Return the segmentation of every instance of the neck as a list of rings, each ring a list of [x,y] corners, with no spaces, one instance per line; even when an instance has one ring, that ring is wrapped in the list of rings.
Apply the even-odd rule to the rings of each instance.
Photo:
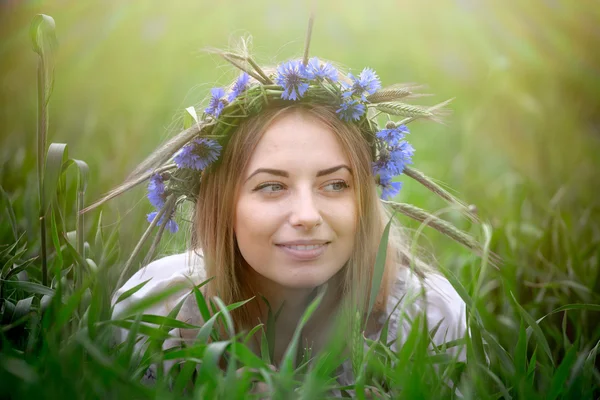
[[[285,326],[294,330],[309,304],[317,295],[319,287],[309,288],[292,288],[284,287],[255,272],[252,268],[248,268],[246,272],[247,277],[253,291],[256,295],[256,310],[258,315],[253,315],[253,319],[257,318],[264,323],[268,320],[269,307],[274,315],[283,307],[277,320],[277,326]],[[341,274],[338,273],[328,281],[328,286],[327,291],[320,305],[315,313],[310,319],[314,319],[315,314],[321,314],[330,313],[339,300],[338,289]],[[262,299],[263,296],[268,302],[269,306]]]

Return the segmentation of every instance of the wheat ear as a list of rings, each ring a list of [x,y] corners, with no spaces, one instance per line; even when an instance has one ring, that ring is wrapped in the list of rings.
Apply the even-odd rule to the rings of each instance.
[[[473,252],[480,256],[483,255],[483,248],[480,243],[476,241],[473,237],[462,231],[450,223],[415,206],[409,204],[383,200],[380,200],[397,211],[419,222],[426,224],[441,233],[449,237]],[[491,264],[497,268],[500,261],[499,257],[495,253],[490,253],[490,258]]]
[[[473,222],[477,223],[480,222],[478,216],[472,211],[475,207],[467,205],[434,182],[431,179],[421,172],[415,169],[406,166],[403,173],[415,180],[437,195],[444,199],[450,204],[459,206],[461,212]]]

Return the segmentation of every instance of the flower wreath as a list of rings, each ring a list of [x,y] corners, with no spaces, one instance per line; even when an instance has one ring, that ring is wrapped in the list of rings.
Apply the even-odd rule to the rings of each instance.
[[[402,174],[407,164],[412,164],[414,149],[404,138],[409,131],[404,121],[397,123],[389,121],[383,130],[378,129],[375,118],[368,118],[367,109],[372,107],[385,114],[413,117],[433,117],[433,113],[427,109],[406,104],[396,101],[412,94],[406,86],[395,86],[382,89],[378,76],[372,69],[366,68],[357,76],[348,73],[348,82],[340,80],[338,70],[329,63],[324,63],[314,56],[305,64],[300,60],[290,60],[279,65],[274,75],[269,76],[259,68],[254,79],[244,70],[228,91],[221,87],[211,89],[211,96],[200,123],[203,127],[200,132],[173,155],[172,162],[175,166],[173,171],[153,174],[148,185],[148,200],[158,210],[165,206],[168,197],[172,194],[193,199],[198,188],[198,174],[218,160],[232,126],[238,125],[241,119],[257,113],[267,104],[274,102],[302,102],[328,104],[334,106],[339,117],[346,122],[360,125],[361,130],[372,137],[367,138],[372,145],[374,157],[373,173],[382,189],[382,199],[388,199],[397,195],[401,188],[401,182],[392,181],[393,177]],[[168,230],[175,233],[178,228],[171,215],[164,215],[158,222],[160,226],[166,218]],[[158,211],[146,215],[150,223],[156,218]]]
[[[366,67],[356,76],[351,73],[343,75],[332,64],[308,57],[311,23],[309,29],[303,59],[286,61],[279,65],[273,73],[267,74],[244,49],[243,54],[221,51],[214,51],[242,72],[228,89],[220,87],[213,88],[207,105],[200,119],[194,107],[186,109],[196,122],[168,141],[138,166],[125,182],[81,212],[86,212],[148,180],[148,200],[157,209],[146,216],[150,225],[125,266],[126,271],[154,228],[160,227],[147,257],[148,261],[165,229],[175,233],[179,227],[173,219],[177,204],[184,200],[196,201],[200,183],[199,173],[217,161],[231,133],[243,119],[258,113],[268,104],[300,102],[329,105],[335,108],[339,118],[348,123],[357,124],[371,145],[373,158],[373,174],[381,190],[381,201],[403,214],[430,226],[479,254],[483,253],[481,245],[473,238],[450,223],[413,205],[388,200],[400,192],[402,184],[392,179],[402,173],[415,180],[457,208],[473,222],[479,222],[474,206],[468,206],[411,166],[414,149],[406,140],[408,122],[423,118],[438,121],[450,100],[428,107],[407,104],[404,100],[418,96],[412,92],[418,86],[397,84],[382,88],[380,80],[374,70]],[[376,119],[382,114],[388,116],[384,129],[380,129]],[[392,117],[402,117],[398,122],[392,121]]]

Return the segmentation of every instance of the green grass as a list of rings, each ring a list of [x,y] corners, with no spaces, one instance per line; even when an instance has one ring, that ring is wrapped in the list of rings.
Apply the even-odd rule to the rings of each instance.
[[[276,373],[267,368],[268,350],[258,358],[248,351],[241,331],[232,339],[207,341],[211,329],[207,325],[198,343],[178,353],[158,351],[166,333],[179,322],[164,317],[156,329],[145,328],[138,315],[111,322],[109,298],[122,268],[147,225],[145,215],[150,209],[140,188],[81,220],[76,218],[83,188],[87,205],[121,181],[155,146],[180,128],[179,120],[185,108],[202,100],[213,82],[223,83],[234,74],[221,61],[198,51],[207,46],[226,47],[229,40],[247,31],[253,34],[256,57],[262,62],[275,62],[301,53],[308,12],[299,2],[286,5],[268,1],[170,4],[85,2],[72,5],[49,1],[4,5],[10,12],[0,14],[0,74],[4,84],[0,99],[0,269],[0,394],[16,398],[213,397],[236,398],[247,394],[251,375],[275,389],[277,398],[323,396],[337,367],[344,359],[341,348],[329,347],[329,357],[319,357],[308,365],[291,350],[296,362]],[[385,343],[373,342],[358,363],[357,397],[369,388],[392,398],[450,398],[449,381],[456,384],[465,398],[599,398],[600,377],[597,354],[600,344],[600,203],[597,198],[600,140],[598,133],[598,39],[592,34],[600,16],[593,2],[461,2],[439,2],[396,5],[391,2],[330,3],[319,6],[310,53],[340,62],[356,71],[367,65],[378,71],[384,84],[400,81],[424,82],[435,95],[429,105],[455,96],[445,126],[415,121],[409,138],[416,149],[415,166],[476,207],[487,228],[475,226],[452,210],[439,215],[477,237],[505,260],[499,270],[433,230],[424,228],[417,243],[431,255],[469,305],[471,338],[467,341],[468,363],[458,363],[442,355],[427,354],[427,331],[415,329],[406,340],[411,344],[392,354]],[[49,107],[47,149],[53,143],[45,173],[48,284],[44,285],[38,183],[36,53],[32,52],[29,28],[34,15],[41,12],[54,16],[59,46],[52,56],[56,77]],[[161,373],[156,388],[142,386],[139,379],[148,364],[169,357],[188,359],[171,385]],[[446,205],[407,177],[399,199],[435,213]],[[149,337],[150,349],[140,361],[133,355],[133,337],[117,348],[111,341],[113,327],[126,325]],[[165,255],[185,248],[187,234],[164,238],[158,252]],[[223,353],[229,360],[229,369],[222,370],[215,364]],[[201,365],[194,388],[189,380],[198,359]],[[401,216],[402,222],[415,233],[420,224]],[[255,368],[236,379],[235,370],[243,365]],[[227,323],[228,309],[214,302],[223,319]],[[86,166],[68,157],[86,161],[90,172],[86,179]],[[61,172],[64,162],[76,167]]]

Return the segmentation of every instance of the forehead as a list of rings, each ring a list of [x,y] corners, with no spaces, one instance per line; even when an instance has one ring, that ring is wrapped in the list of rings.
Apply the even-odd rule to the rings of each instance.
[[[293,110],[282,115],[275,119],[268,127],[261,138],[251,157],[248,167],[248,171],[261,167],[277,167],[283,169],[287,169],[300,166],[307,168],[321,169],[330,167],[334,164],[349,164],[348,158],[338,138],[331,128],[317,118],[305,111]]]

